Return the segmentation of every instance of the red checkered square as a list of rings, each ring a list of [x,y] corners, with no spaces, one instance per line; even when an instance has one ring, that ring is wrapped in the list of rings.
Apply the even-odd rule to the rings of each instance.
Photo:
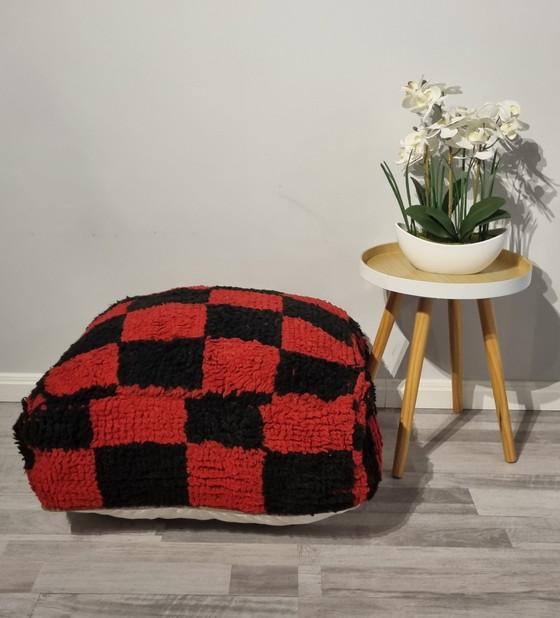
[[[337,451],[352,450],[353,435],[355,420],[355,414],[352,408],[353,395],[342,396],[333,401],[327,402],[311,394],[290,394],[283,396],[274,395],[271,403],[260,407],[263,423],[263,446],[277,452],[285,454],[292,452],[312,454],[333,450]]]
[[[93,328],[99,324],[111,318],[126,314],[128,307],[132,301],[127,301],[119,303],[93,320],[87,328],[85,332],[89,332]]]
[[[246,450],[240,447],[228,448],[216,442],[207,441],[201,444],[188,444],[187,449],[187,466],[189,501],[192,506],[201,506],[215,508],[231,509],[253,513],[265,513],[262,480],[262,472],[265,453],[257,449]]]
[[[93,450],[85,449],[67,451],[62,449],[53,449],[49,451],[35,450],[35,462],[33,468],[28,471],[29,482],[44,507],[56,509],[99,508],[103,506],[102,497],[97,484],[94,454]]]
[[[219,289],[212,290],[209,299],[209,304],[224,304],[264,310],[282,311],[283,304],[281,296],[277,295],[247,290],[239,290]]]
[[[89,408],[89,414],[93,432],[92,447],[109,446],[133,443],[150,442],[161,444],[178,444],[186,442],[185,430],[186,414],[184,401],[165,397],[156,398],[140,397],[111,397],[91,401]]]
[[[224,395],[245,392],[273,393],[275,386],[275,378],[280,357],[280,352],[278,348],[265,345],[257,341],[245,341],[233,338],[207,339],[204,353],[203,376],[203,390]]]
[[[149,340],[155,340],[170,341],[176,338],[199,338],[204,336],[206,321],[206,305],[200,304],[167,303],[165,304],[130,312],[126,317],[123,326],[122,341]]]
[[[319,358],[329,361],[352,366],[356,364],[356,358],[354,349],[343,342],[331,336],[324,330],[303,319],[285,316],[282,322],[282,348],[288,351],[295,352]]]
[[[53,367],[45,376],[45,390],[52,395],[61,396],[72,394],[83,388],[98,387],[107,387],[117,383],[118,357],[118,344],[109,344],[74,357],[58,366]]]

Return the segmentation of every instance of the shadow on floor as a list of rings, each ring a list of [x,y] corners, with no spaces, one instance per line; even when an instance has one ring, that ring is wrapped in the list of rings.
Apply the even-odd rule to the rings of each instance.
[[[162,535],[165,541],[192,542],[260,542],[283,543],[329,542],[333,540],[358,543],[366,539],[373,540],[402,527],[418,505],[423,501],[424,487],[430,478],[430,466],[426,451],[417,443],[414,432],[411,440],[406,475],[401,479],[394,479],[390,476],[399,414],[398,410],[388,409],[379,411],[378,418],[384,438],[384,479],[372,500],[351,511],[333,516],[315,523],[301,525],[279,526],[222,522],[217,520],[202,521],[185,519],[163,520],[131,520],[96,514],[67,513],[72,533],[77,535],[130,534],[144,534],[152,531],[157,535]]]

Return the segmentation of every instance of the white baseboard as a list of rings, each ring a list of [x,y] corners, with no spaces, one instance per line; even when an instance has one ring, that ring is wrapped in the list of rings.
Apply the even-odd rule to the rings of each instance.
[[[28,373],[0,373],[0,402],[18,402],[29,394],[35,385],[42,376],[42,374]]]
[[[506,392],[510,410],[560,410],[560,382],[516,381],[506,381]],[[451,381],[446,379],[426,379],[420,381],[416,408],[448,409],[452,407],[452,398]],[[490,382],[466,380],[463,383],[463,399],[464,409],[495,409],[493,394]],[[375,381],[377,396],[377,405],[381,408],[400,408],[404,391],[405,381],[394,379],[381,379]]]
[[[560,382],[506,381],[506,388],[509,405],[512,410],[560,410]],[[451,407],[451,381],[446,379],[423,379],[420,383],[417,401],[417,408],[447,409]],[[40,378],[42,374],[22,373],[0,373],[0,402],[19,402],[23,397],[27,396]],[[491,383],[465,380],[463,384],[464,409],[495,409]],[[404,390],[404,380],[390,379],[376,379],[377,403],[379,408],[400,407]]]

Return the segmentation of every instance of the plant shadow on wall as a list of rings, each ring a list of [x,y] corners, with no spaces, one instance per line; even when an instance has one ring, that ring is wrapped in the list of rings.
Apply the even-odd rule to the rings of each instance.
[[[530,258],[530,248],[539,222],[549,224],[556,217],[550,206],[558,194],[558,184],[545,174],[546,162],[541,148],[535,141],[520,138],[518,132],[530,128],[519,120],[521,108],[516,101],[508,100],[495,104],[486,103],[478,109],[447,105],[449,96],[462,93],[459,88],[421,80],[404,86],[403,107],[417,115],[418,125],[401,143],[398,163],[403,166],[404,180],[399,183],[386,163],[381,166],[396,198],[403,220],[401,228],[411,234],[437,243],[458,244],[478,243],[498,224],[509,223],[508,249]],[[560,338],[560,319],[555,306],[557,299],[549,275],[533,262],[532,282],[528,289],[514,296],[495,299],[495,303],[506,385],[517,389],[517,401],[521,407],[530,410],[548,403],[546,391],[538,392],[541,388],[556,383],[560,372],[560,355],[556,343]],[[464,301],[464,375],[467,380],[488,382],[476,308]],[[450,375],[447,313],[442,303],[437,303],[432,317],[426,359]],[[403,347],[407,347],[412,337],[416,299],[406,298],[396,322],[407,341]],[[530,414],[524,414],[516,433],[520,451],[530,428]],[[384,367],[379,377],[406,378],[406,363],[402,363],[391,371]],[[449,272],[444,269],[431,272]]]
[[[504,153],[501,160],[502,175],[498,180],[497,193],[505,198],[510,207],[511,227],[511,233],[509,243],[509,249],[523,255],[528,255],[531,243],[540,218],[549,223],[556,217],[550,206],[551,202],[558,196],[557,184],[545,175],[544,171],[546,164],[542,150],[538,144],[531,140],[526,139],[518,143],[510,143]]]

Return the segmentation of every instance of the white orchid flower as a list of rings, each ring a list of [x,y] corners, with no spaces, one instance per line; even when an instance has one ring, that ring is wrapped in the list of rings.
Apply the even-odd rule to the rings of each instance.
[[[473,114],[478,120],[483,121],[495,123],[498,119],[499,111],[498,105],[493,103],[487,103],[477,110]]]
[[[466,135],[470,142],[475,146],[481,146],[483,147],[487,145],[491,142],[495,140],[495,131],[484,123],[477,125],[473,123],[470,127],[468,127]]]
[[[522,129],[518,120],[514,117],[507,121],[499,123],[498,128],[499,133],[504,137],[510,140],[515,139],[518,135],[518,131]]]
[[[458,94],[462,94],[462,91],[460,86],[450,86],[443,83],[434,83],[434,85],[439,87],[441,89],[445,96]]]
[[[495,123],[491,118],[483,117],[477,117],[477,113],[464,128],[464,138],[470,142],[471,146],[468,150],[473,151],[472,156],[477,159],[482,160],[486,160],[492,158],[494,154],[494,147],[498,140]]]
[[[403,91],[406,95],[410,95],[416,92],[420,89],[420,87],[419,83],[411,81],[408,81],[406,85],[402,87]],[[422,79],[420,83],[423,81]]]
[[[513,118],[517,118],[520,114],[521,110],[519,103],[513,100],[506,100],[498,103],[496,106],[498,109],[498,115],[499,119],[503,122],[507,122]]]
[[[404,108],[421,115],[425,117],[429,115],[434,106],[442,102],[444,97],[442,89],[439,85],[433,84],[425,80],[422,80],[418,83],[410,81],[403,89],[405,96],[402,103]]]
[[[480,150],[474,153],[474,158],[481,160],[487,160],[491,159],[494,155],[494,150],[491,148],[489,148],[484,150]]]
[[[440,119],[435,123],[429,126],[429,129],[439,132],[440,137],[444,140],[449,140],[457,135],[461,127],[471,119],[472,111],[471,109],[464,106],[458,106],[456,107],[444,108]]]
[[[430,153],[434,152],[437,148],[437,134],[427,128],[421,127],[406,136],[401,142],[401,147],[399,151],[399,158],[397,163],[402,164],[408,163],[412,164],[422,159],[424,155],[426,146],[428,147]]]
[[[477,117],[477,113],[465,108],[460,108],[450,113],[443,116],[442,121],[448,124],[441,126],[439,132],[440,136],[447,146],[456,149],[478,152],[482,150],[486,150],[492,143],[496,141],[496,127],[495,122],[491,119]]]
[[[473,115],[474,111],[473,109],[465,106],[454,106],[446,109],[445,111],[448,118],[448,124],[455,124],[466,121]]]
[[[468,134],[469,132],[468,127],[460,126],[450,136],[445,139],[447,146],[458,149],[471,151],[474,147],[473,143],[470,140]]]

